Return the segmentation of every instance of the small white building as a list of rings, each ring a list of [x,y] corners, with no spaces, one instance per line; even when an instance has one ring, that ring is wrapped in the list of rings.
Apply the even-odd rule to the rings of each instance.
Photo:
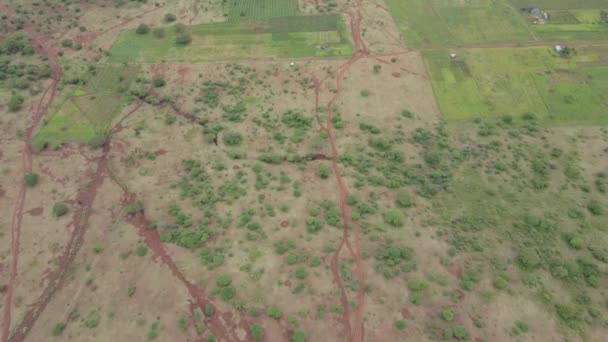
[[[563,47],[560,45],[555,45],[554,50],[556,51],[554,52],[561,53],[563,51]]]

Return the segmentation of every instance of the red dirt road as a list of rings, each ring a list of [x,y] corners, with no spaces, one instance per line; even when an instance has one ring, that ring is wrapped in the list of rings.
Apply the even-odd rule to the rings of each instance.
[[[365,299],[364,291],[366,278],[361,256],[360,235],[360,228],[358,224],[352,221],[350,208],[347,203],[348,191],[341,174],[337,161],[338,151],[332,127],[332,118],[334,105],[342,93],[342,86],[345,75],[356,62],[369,55],[368,49],[362,39],[361,24],[363,18],[361,12],[361,0],[358,0],[348,12],[349,21],[354,48],[354,53],[351,59],[339,68],[336,78],[336,92],[327,105],[326,123],[324,129],[328,135],[332,151],[331,160],[333,171],[340,190],[340,206],[343,224],[343,238],[331,261],[331,268],[335,283],[339,287],[341,294],[341,303],[344,309],[343,319],[344,331],[347,340],[358,342],[363,341],[363,314]],[[351,313],[343,281],[340,275],[339,266],[340,254],[345,244],[355,260],[355,274],[359,283],[357,295],[357,307],[354,313],[354,319],[351,326]],[[316,106],[318,107],[319,96],[321,84],[317,77],[312,74],[312,80],[315,88]],[[351,227],[354,241],[354,249],[350,244],[348,232]]]
[[[62,72],[59,60],[57,56],[57,51],[47,42],[40,38],[33,38],[32,43],[38,52],[48,57],[52,70],[51,76],[52,80],[50,85],[46,88],[38,103],[34,107],[31,114],[30,123],[25,132],[24,137],[24,147],[22,153],[22,167],[18,178],[19,186],[19,190],[15,200],[15,204],[12,216],[11,231],[11,250],[9,270],[9,278],[7,284],[7,288],[4,300],[4,313],[2,327],[1,340],[7,342],[10,330],[12,301],[17,273],[18,259],[20,244],[20,235],[24,210],[24,205],[26,194],[25,185],[23,181],[24,175],[32,171],[33,148],[31,140],[34,130],[39,124],[42,118],[48,111],[55,98],[57,90],[57,86],[62,76]]]

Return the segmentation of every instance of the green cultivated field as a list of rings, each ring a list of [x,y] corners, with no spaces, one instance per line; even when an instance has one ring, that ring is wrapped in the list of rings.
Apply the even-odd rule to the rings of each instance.
[[[521,8],[538,7],[542,9],[588,9],[607,8],[608,6],[605,0],[509,0],[517,9]]]
[[[229,21],[256,20],[260,20],[275,17],[284,17],[297,15],[297,9],[294,0],[227,0],[224,6],[224,9]]]
[[[352,47],[345,31],[341,16],[337,15],[303,16],[272,18],[254,23],[240,22],[228,22],[198,25],[189,28],[193,41],[186,46],[178,46],[175,42],[175,31],[169,26],[164,37],[158,38],[152,34],[140,35],[131,30],[123,32],[111,48],[108,63],[134,62],[138,61],[145,62],[174,61],[187,62],[251,58],[274,57],[282,58],[305,57],[347,56],[352,54]]]
[[[139,67],[105,66],[99,68],[95,75],[88,80],[85,85],[76,90],[64,100],[50,118],[33,138],[33,145],[38,149],[45,147],[54,148],[69,142],[86,143],[96,136],[105,134],[112,121],[124,106],[124,93],[135,78],[139,71]]]
[[[568,59],[556,56],[548,48],[521,48],[517,49],[474,49],[460,52],[459,60],[451,61],[446,51],[430,51],[425,53],[425,60],[442,113],[448,122],[458,122],[471,120],[477,118],[497,118],[507,115],[519,117],[526,113],[534,113],[540,121],[550,125],[571,124],[591,125],[595,124],[608,125],[608,61],[605,57],[608,52],[608,48],[581,48],[576,56]]]
[[[386,1],[397,24],[405,36],[406,44],[412,47],[445,46],[454,46],[468,44],[474,44],[533,41],[534,38],[530,32],[524,17],[505,0],[448,1],[444,0],[388,0]]]

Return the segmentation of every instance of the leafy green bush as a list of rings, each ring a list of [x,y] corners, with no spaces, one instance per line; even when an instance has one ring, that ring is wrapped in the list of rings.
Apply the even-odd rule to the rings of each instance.
[[[67,325],[63,322],[58,322],[60,323],[57,323],[53,326],[52,333],[53,336],[58,336],[62,334],[66,326]]]
[[[188,33],[181,33],[176,36],[175,41],[177,45],[181,45],[181,46],[190,44],[192,39],[191,35]]]
[[[228,274],[222,274],[217,278],[216,283],[216,285],[220,287],[226,287],[232,284],[232,277]]]
[[[326,165],[323,164],[318,167],[317,172],[318,176],[324,179],[326,179],[330,176],[332,172],[332,168]]]
[[[25,184],[29,187],[33,187],[37,185],[39,181],[39,175],[35,173],[29,173],[24,176],[24,180]]]
[[[298,262],[298,258],[297,255],[293,254],[289,254],[286,259],[288,265],[293,265],[297,263]]]
[[[146,247],[142,245],[138,246],[136,250],[136,254],[141,257],[143,257],[147,255],[147,251],[148,251],[147,247]]]
[[[401,207],[407,208],[412,206],[413,202],[409,193],[410,192],[404,191],[400,191],[398,192],[397,193],[396,200],[397,204]]]
[[[396,320],[394,323],[395,328],[398,330],[404,330],[406,326],[406,322],[403,320]]]
[[[592,215],[598,216],[602,215],[604,210],[601,204],[598,200],[592,200],[587,204],[587,208]]]
[[[107,139],[106,133],[102,132],[97,132],[95,135],[88,140],[87,144],[89,148],[93,150],[101,148],[105,143]]]
[[[56,217],[60,217],[65,215],[69,212],[69,208],[66,204],[59,202],[57,203],[55,203],[52,209],[53,215]]]
[[[21,110],[23,104],[25,100],[26,99],[22,96],[17,94],[15,94],[10,97],[8,102],[7,105],[10,112],[16,112],[20,110]]]
[[[219,292],[220,294],[220,298],[224,301],[229,301],[234,297],[236,290],[234,287],[230,286],[225,286],[227,287],[222,287]]]
[[[177,19],[176,15],[171,13],[166,13],[164,16],[164,21],[168,23],[173,22]]]
[[[157,76],[153,79],[152,83],[154,87],[158,88],[163,87],[166,83],[166,82],[162,77],[158,76]]]
[[[454,320],[455,316],[455,315],[454,311],[450,309],[445,309],[447,310],[443,310],[440,315],[443,320],[447,322],[450,322]]]
[[[223,136],[223,141],[225,145],[230,146],[236,146],[240,145],[243,139],[242,135],[240,133],[236,132],[226,132]]]
[[[296,269],[295,274],[296,278],[300,279],[302,280],[306,278],[308,274],[306,268],[302,267],[300,267]]]
[[[520,251],[518,258],[518,262],[520,266],[524,269],[531,270],[536,268],[541,264],[541,260],[538,254],[535,249],[529,248],[525,248]]]
[[[151,28],[147,25],[145,24],[141,24],[137,27],[136,32],[137,34],[141,34],[142,35],[149,33],[150,29]]]
[[[418,279],[410,279],[408,282],[408,289],[411,291],[415,292],[419,292],[427,288],[429,286],[428,285],[424,280]]]
[[[266,310],[266,314],[270,317],[277,320],[281,318],[282,314],[282,311],[277,307],[268,307]]]
[[[295,330],[293,334],[291,340],[293,342],[306,342],[307,340],[307,333],[301,330]]]
[[[394,227],[402,227],[405,221],[405,217],[402,213],[401,211],[394,209],[386,211],[383,215],[383,218],[384,222]]]
[[[253,325],[251,328],[251,334],[253,338],[254,341],[262,341],[264,338],[264,328],[258,325]]]

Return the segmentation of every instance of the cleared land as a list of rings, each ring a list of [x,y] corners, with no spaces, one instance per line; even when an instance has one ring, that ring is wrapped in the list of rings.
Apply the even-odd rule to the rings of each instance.
[[[352,54],[352,48],[344,28],[341,15],[327,15],[325,16],[311,16],[271,18],[252,23],[242,22],[226,22],[193,26],[188,29],[192,36],[192,42],[185,46],[180,46],[175,43],[177,33],[170,27],[166,28],[164,37],[159,38],[151,34],[142,35],[132,31],[123,32],[112,47],[108,61],[112,63],[131,62],[158,62],[162,61],[183,62],[223,60],[270,57],[283,58],[348,56]]]
[[[608,48],[580,48],[575,56],[568,58],[560,57],[547,48],[489,49],[471,49],[458,52],[459,57],[453,61],[445,51],[429,51],[425,53],[425,59],[437,98],[446,120],[452,122],[464,121],[479,118],[499,118],[506,115],[520,117],[526,113],[534,113],[541,121],[552,125],[575,124],[584,124],[591,125],[608,123],[607,108],[608,80],[608,62],[604,57]]]

